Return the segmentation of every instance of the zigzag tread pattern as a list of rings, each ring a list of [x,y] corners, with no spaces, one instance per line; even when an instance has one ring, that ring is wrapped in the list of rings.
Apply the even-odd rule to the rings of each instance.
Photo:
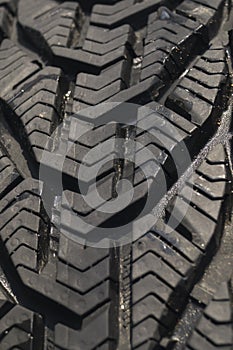
[[[227,0],[183,0],[111,0],[71,1],[49,0],[0,0],[0,348],[4,350],[16,349],[35,350],[65,350],[166,349],[166,343],[187,305],[191,292],[219,247],[225,222],[225,212],[230,206],[231,178],[227,147],[220,143],[215,145],[180,191],[171,197],[156,224],[151,225],[147,215],[138,223],[137,218],[148,197],[154,199],[146,209],[148,214],[176,183],[221,125],[223,112],[227,109],[231,92],[231,82],[229,68],[229,45],[222,25],[228,15]],[[204,312],[186,346],[187,350],[214,349],[229,350],[232,344],[232,333],[230,308],[231,298],[229,287],[225,282]],[[107,240],[111,229],[135,220],[136,224],[131,227],[132,244],[125,247],[96,248],[87,244],[89,239],[101,244]],[[134,191],[131,203],[118,213],[104,212],[104,202],[112,203],[118,196],[118,182],[123,179],[130,182]],[[17,135],[17,141],[22,145],[22,155],[11,160],[10,145],[4,146],[1,125],[7,124],[10,135]],[[121,102],[133,102],[140,106],[127,109],[131,124],[126,125],[111,115],[126,116]],[[62,174],[63,192],[55,195],[57,175]],[[21,161],[24,156],[32,176],[25,178]],[[39,166],[45,171],[48,182],[40,182]],[[95,228],[107,229],[107,236],[96,234]],[[117,230],[117,239],[122,238],[126,231]],[[95,201],[95,184],[97,189],[100,201]],[[55,130],[55,139],[49,140]],[[127,155],[132,161],[123,159]]]

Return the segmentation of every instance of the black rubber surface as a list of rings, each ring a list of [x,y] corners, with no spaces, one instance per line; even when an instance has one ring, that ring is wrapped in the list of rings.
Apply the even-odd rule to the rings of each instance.
[[[20,349],[25,350],[182,350],[229,350],[233,348],[232,306],[233,296],[233,228],[231,224],[232,162],[231,151],[232,109],[232,65],[233,53],[231,0],[83,0],[76,1],[46,0],[0,0],[0,350]],[[140,225],[132,226],[132,243],[108,248],[95,248],[72,240],[67,233],[77,231],[84,240],[92,236],[88,223],[96,227],[114,227],[120,222],[134,220],[151,192],[162,206],[158,221],[147,230],[147,216]],[[88,194],[93,183],[107,202],[115,197],[118,182],[123,179],[130,181],[134,190],[132,201],[122,213],[100,212],[98,206],[90,206],[77,184],[77,173],[82,165],[86,173],[78,179]],[[132,128],[112,121],[107,112],[101,126],[96,127],[95,121],[102,120],[103,114],[93,107],[93,114],[85,114],[84,109],[103,102],[134,103],[154,111],[156,118],[150,113],[138,118],[136,127]],[[45,166],[48,172],[55,175],[59,171],[57,143],[58,138],[67,151],[63,168],[63,192],[59,198],[52,188],[51,195],[50,212],[46,211],[43,195],[51,190],[52,184],[40,182],[39,165]],[[82,161],[86,154],[108,140],[113,141],[120,136],[127,143],[131,138],[143,146],[135,152],[135,164],[117,159],[119,150],[116,144],[113,150],[103,148],[99,157],[93,157],[89,163]],[[186,145],[192,164],[192,179],[180,156],[181,148]],[[67,207],[67,197],[74,213],[85,218],[86,224],[77,228]],[[149,184],[143,173],[143,169],[154,169]],[[75,137],[75,130],[88,130],[77,143]],[[173,133],[157,131],[161,125],[172,128]],[[95,177],[94,169],[103,159],[107,159]],[[68,117],[81,111],[81,116],[69,121]],[[165,177],[167,188],[166,194],[160,186]],[[176,170],[178,156],[183,176]],[[60,124],[60,131],[48,142]],[[115,160],[107,160],[111,152],[115,155]],[[149,124],[150,133],[141,132]],[[149,160],[145,150],[151,150]]]

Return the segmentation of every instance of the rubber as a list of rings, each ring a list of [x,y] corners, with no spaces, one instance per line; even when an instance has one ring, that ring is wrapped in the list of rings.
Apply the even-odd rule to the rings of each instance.
[[[232,176],[231,134],[232,126],[232,0],[91,0],[87,1],[35,0],[0,0],[0,349],[45,350],[182,350],[231,350],[233,345],[232,310],[233,243],[231,218]],[[94,237],[89,225],[111,229],[121,222],[133,221],[142,209],[146,198],[154,193],[163,207],[157,221],[148,229],[146,215],[139,226],[132,226],[132,243],[106,248],[92,247],[70,239],[69,234],[75,231],[85,240]],[[117,182],[123,179],[130,180],[134,190],[132,201],[122,213],[101,212],[97,206],[90,206],[86,200],[94,182],[106,202],[115,198]],[[138,118],[137,129],[132,130],[126,125],[111,120],[111,113],[104,114],[96,107],[101,103],[117,103],[135,103],[151,111]],[[54,184],[41,181],[39,170],[42,165],[54,178],[59,171],[60,149],[56,150],[58,137],[66,152],[63,167],[63,191],[61,197],[56,196]],[[140,144],[141,148],[135,152],[135,164],[114,160],[119,158],[119,147],[113,142],[118,137],[125,139],[127,153],[127,140],[132,139]],[[103,147],[101,155],[82,161],[88,152],[103,144],[107,140],[113,143],[113,149]],[[192,163],[192,176],[180,157],[181,149],[185,145]],[[72,218],[73,213],[85,218],[85,224],[77,228]],[[50,212],[45,208],[44,193],[50,193]],[[153,169],[153,175],[148,182],[143,172],[147,169]],[[77,130],[88,130],[77,143],[76,137]],[[80,177],[77,187],[77,174],[82,166],[86,174]],[[104,159],[105,163],[95,177],[95,168]],[[160,188],[165,177],[166,193]],[[177,161],[182,169],[182,175],[177,170]],[[141,132],[149,125],[149,133]],[[59,126],[57,137],[52,137]],[[100,236],[97,243],[107,238]],[[68,118],[77,113],[77,119]],[[92,107],[92,114],[85,109]],[[71,206],[71,211],[67,205],[67,198]],[[81,184],[86,193],[81,193]],[[165,131],[157,132],[163,126]],[[109,159],[111,153],[116,159]]]

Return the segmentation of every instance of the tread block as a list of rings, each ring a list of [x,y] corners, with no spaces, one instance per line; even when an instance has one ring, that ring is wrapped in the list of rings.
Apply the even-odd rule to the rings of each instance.
[[[47,52],[52,52],[55,47],[63,47],[68,48],[78,44],[81,31],[81,27],[83,23],[83,14],[78,4],[71,2],[65,2],[59,5],[54,0],[48,1],[44,0],[40,3],[40,7],[35,1],[22,0],[19,6],[19,12],[18,16],[21,27],[23,27],[26,33],[32,41],[36,44],[36,40],[39,38]]]
[[[43,44],[43,53],[46,52],[50,60],[54,60],[60,64],[64,70],[70,69],[70,64],[76,72],[82,68],[87,71],[100,72],[105,68],[118,61],[127,61],[131,58],[127,46],[133,47],[135,39],[133,30],[127,25],[118,28],[118,31],[114,30],[105,30],[92,25],[89,25],[80,7],[77,3],[69,2],[65,2],[59,5],[52,0],[42,1],[41,6],[27,6],[29,0],[23,0],[19,5],[19,21],[21,28],[27,35],[35,46],[40,50],[42,45],[38,46],[38,37]],[[87,32],[83,33],[83,29],[87,27]],[[30,8],[25,13],[25,7]]]
[[[64,122],[61,129],[61,139],[60,146],[64,146],[64,151],[59,149],[58,151],[52,152],[49,150],[45,152],[46,156],[43,160],[43,165],[53,171],[62,171],[64,175],[74,178],[78,180],[77,188],[81,187],[83,195],[87,192],[89,187],[96,181],[102,181],[102,179],[110,176],[112,183],[114,182],[115,170],[114,160],[118,156],[115,147],[115,141],[117,126],[116,122],[110,122],[96,128],[92,123],[90,117],[90,122],[84,121],[75,116],[68,121]],[[63,153],[64,155],[65,159],[62,169],[60,159]],[[108,193],[112,188],[112,184],[108,181],[109,187]],[[80,134],[80,129],[82,132],[82,136],[78,137]],[[105,146],[100,145],[105,142]],[[82,163],[85,158],[85,164]],[[67,148],[69,152],[65,152]]]
[[[187,1],[178,6],[174,13],[165,8],[161,8],[155,13],[149,15],[147,36],[145,42],[143,63],[142,65],[141,80],[145,80],[152,76],[157,76],[166,82],[177,79],[177,74],[181,74],[183,70],[194,57],[201,54],[207,48],[206,44],[214,37],[214,31],[212,26],[214,18],[218,17],[215,21],[216,28],[220,22],[222,9],[224,2],[220,2],[216,10],[210,8],[204,5],[197,6],[197,4],[191,1]],[[194,11],[197,18],[192,15]],[[198,17],[199,11],[202,15]]]
[[[55,327],[55,344],[63,348],[68,349],[77,348],[77,346],[81,349],[87,350],[90,349],[101,348],[101,344],[105,343],[105,349],[111,349],[111,347],[115,345],[115,341],[113,337],[109,332],[108,325],[110,321],[110,313],[111,311],[108,304],[107,304],[99,310],[94,313],[84,321],[83,327],[82,331],[77,331],[59,324]]]
[[[44,298],[47,303],[54,303],[82,321],[84,327],[78,332],[63,325],[57,325],[55,329],[55,343],[59,346],[64,346],[65,338],[60,337],[61,326],[65,334],[69,335],[67,346],[73,346],[73,342],[83,344],[82,349],[89,349],[91,345],[100,345],[104,340],[109,347],[115,342],[115,332],[112,325],[112,319],[114,312],[115,299],[112,291],[116,289],[116,282],[117,276],[111,250],[85,247],[70,240],[60,233],[57,252],[51,251],[51,245],[52,235],[50,235],[50,229],[40,196],[42,189],[38,181],[29,179],[23,181],[4,197],[0,206],[0,238],[6,249],[20,279],[22,291],[26,288]],[[102,332],[87,338],[86,334],[94,323],[101,325]],[[18,331],[12,330],[11,342],[15,339]],[[63,322],[61,313],[58,317],[59,323]],[[18,343],[12,343],[13,347]],[[22,337],[24,343],[26,338]],[[56,296],[53,295],[56,289]]]
[[[6,302],[1,305],[0,310],[2,316],[0,320],[0,328],[1,336],[0,343],[1,349],[6,350],[11,348],[18,349],[23,349],[27,350],[32,348],[34,341],[34,335],[37,336],[34,333],[34,326],[37,321],[37,325],[38,324],[43,322],[42,318],[39,314],[35,314],[27,308]],[[39,335],[39,331],[37,328],[37,332]],[[42,343],[43,341],[42,337],[41,339]],[[4,314],[2,315],[3,310]]]
[[[225,197],[226,197],[229,192],[228,183],[229,179],[227,162],[225,160],[225,164],[218,164],[218,160],[217,158],[220,148],[222,148],[221,152],[224,152],[224,147],[219,145],[215,153],[214,149],[209,155],[216,161],[211,164],[204,161],[197,170],[198,178],[194,176],[194,194],[190,197],[191,190],[189,186],[183,188],[179,195],[174,199],[172,204],[167,208],[168,215],[172,213],[171,221],[175,224],[175,223],[179,218],[183,218],[178,228],[183,235],[187,237],[196,245],[201,249],[205,250],[214,238],[214,246],[216,246],[220,237],[219,230],[219,225],[217,225],[221,219],[221,212]],[[209,193],[209,183],[211,183],[210,188],[212,187],[218,193],[223,195],[221,197],[213,198],[212,191]],[[213,202],[207,206],[204,205],[205,201],[209,203]],[[201,181],[203,185],[204,192],[200,186]],[[222,182],[222,192],[219,186]],[[202,182],[202,177],[204,177],[206,181]],[[191,206],[189,205],[189,201],[191,201]],[[201,189],[201,193],[199,193],[199,189]],[[203,200],[199,198],[203,196]],[[205,211],[207,207],[209,211]]]
[[[12,127],[16,129],[21,128],[21,137],[24,142],[27,136],[29,149],[34,156],[37,162],[40,162],[41,150],[46,149],[48,145],[49,138],[60,122],[62,117],[61,113],[64,100],[64,94],[67,83],[60,69],[51,67],[47,67],[39,71],[38,66],[18,48],[8,40],[4,40],[0,49],[0,62],[4,63],[0,66],[0,76],[3,88],[0,95],[3,107],[6,112],[10,111],[10,120]],[[13,53],[7,60],[4,58],[6,50]],[[15,72],[20,69],[18,76]],[[17,56],[21,58],[17,61]],[[15,77],[12,79],[12,74]]]
[[[111,28],[124,23],[131,23],[136,28],[144,23],[143,18],[145,18],[152,12],[156,11],[163,3],[162,1],[158,0],[146,0],[138,1],[128,0],[124,0],[112,5],[94,5],[91,18],[91,22],[100,25]],[[167,1],[169,8],[173,8],[178,4],[177,0],[172,4]]]
[[[218,119],[222,111],[225,107],[225,96],[228,83],[227,76],[227,64],[224,49],[218,50],[217,47],[217,43],[213,43],[210,49],[207,51],[206,56],[201,57],[181,80],[179,84],[172,93],[171,93],[166,102],[166,106],[180,114],[186,119],[191,121],[196,125],[200,127],[205,127],[205,123],[209,120],[212,120],[212,128],[218,123]],[[212,54],[217,55],[217,57],[212,61],[206,61],[205,57]]]
[[[210,184],[214,184],[211,195],[208,195],[208,180],[205,185],[205,191],[200,192],[196,187],[196,183],[201,176],[198,169],[194,178],[194,184],[193,188],[186,185],[179,194],[175,196],[170,205],[166,209],[167,213],[171,213],[171,217],[167,216],[166,222],[157,223],[151,231],[143,234],[134,241],[132,248],[132,306],[133,328],[133,348],[150,349],[152,339],[158,347],[164,335],[177,323],[178,316],[186,297],[195,284],[196,270],[200,274],[204,272],[207,255],[212,255],[218,245],[222,230],[222,208],[228,195],[226,153],[222,145],[218,145],[208,154],[206,162],[211,158],[211,167],[215,168],[221,165],[221,176],[225,179],[222,193],[218,189],[219,183],[223,181],[218,179]],[[222,327],[215,339],[209,334],[210,342],[218,345],[222,340],[221,335],[226,330],[228,338],[229,329]],[[225,310],[224,306],[221,312],[214,316],[214,321],[221,323],[224,317],[232,317]],[[202,339],[202,343],[198,343],[197,337],[201,337],[198,329],[194,339],[199,345],[194,349],[201,349],[205,342],[204,337],[208,337],[207,332]],[[215,324],[210,327],[209,321],[203,323],[203,332],[214,331]],[[213,310],[211,306],[206,310],[206,318],[213,318]],[[214,188],[219,192],[219,197],[213,197]],[[191,193],[191,204],[185,204],[189,197]],[[225,292],[217,298],[225,300]],[[182,210],[184,210],[183,216],[175,215]],[[180,224],[169,219],[176,217]],[[149,326],[149,320],[154,321],[154,325]],[[220,153],[220,160],[217,159]],[[143,325],[148,323],[148,327]],[[226,341],[225,345],[230,345]],[[191,350],[193,345],[190,343]]]
[[[14,98],[14,92],[17,96],[17,91],[14,91],[15,87],[27,79],[31,74],[38,72],[39,68],[38,65],[28,58],[26,54],[22,52],[22,50],[17,47],[13,42],[8,39],[4,39],[0,47],[0,56],[1,66],[0,70],[1,86],[1,96],[4,96],[10,100]],[[15,61],[15,57],[20,57],[21,55],[21,59]]]
[[[11,189],[12,184],[15,184],[21,181],[21,177],[11,160],[9,158],[6,151],[5,150],[1,144],[0,147],[0,189],[1,197]]]
[[[12,261],[12,262],[17,270],[20,265],[34,270],[35,272],[39,270],[41,265],[46,262],[46,249],[40,245],[41,239],[44,239],[46,235],[46,230],[40,214],[42,204],[40,199],[36,193],[32,194],[34,189],[33,181],[26,181],[27,185],[26,192],[24,188],[25,182],[22,182],[14,189],[5,196],[2,201],[2,205],[0,209],[1,223],[1,231],[0,235],[2,243],[4,244]],[[31,207],[34,210],[31,212]],[[21,202],[19,203],[16,198]]]
[[[229,287],[227,282],[225,282],[220,285],[219,290],[205,310],[203,315],[197,325],[187,344],[187,349],[190,347],[195,350],[199,349],[204,347],[209,350],[220,349],[230,349],[232,345],[233,336],[232,327],[232,322],[231,301]],[[223,296],[223,291],[225,292]]]

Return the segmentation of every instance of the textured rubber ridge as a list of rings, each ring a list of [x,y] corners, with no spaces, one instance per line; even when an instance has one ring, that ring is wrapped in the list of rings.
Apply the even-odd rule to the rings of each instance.
[[[58,350],[229,350],[233,347],[232,314],[232,233],[229,238],[226,264],[222,254],[226,234],[232,231],[231,219],[232,167],[231,142],[232,118],[232,2],[225,0],[92,0],[88,1],[36,0],[1,0],[0,5],[0,349]],[[103,203],[111,203],[118,196],[118,183],[126,179],[132,186],[134,192],[130,202],[123,210],[112,212],[102,210]],[[104,243],[112,229],[131,222],[131,242],[105,247]],[[135,223],[149,197],[154,199],[139,224]],[[94,184],[103,201],[91,205],[89,199],[94,197]],[[56,181],[61,170],[63,193],[58,193]],[[149,214],[153,209],[159,217],[149,225]],[[125,117],[125,122],[112,120],[113,113]],[[48,182],[41,180],[41,166],[49,178]],[[117,238],[124,239],[125,231],[118,229]],[[81,226],[74,219],[74,214],[83,219]],[[103,234],[95,235],[99,228],[105,229]],[[141,146],[132,148],[131,140]],[[104,247],[88,245],[90,241]],[[99,147],[102,151],[91,154]],[[227,265],[227,274],[222,266]],[[185,151],[190,159],[186,161]],[[149,179],[144,175],[149,171]]]
[[[232,312],[230,290],[230,284],[226,282],[220,285],[219,289],[204,312],[203,316],[198,323],[193,334],[187,344],[187,349],[198,349],[202,348],[211,349],[230,349],[232,346]]]

